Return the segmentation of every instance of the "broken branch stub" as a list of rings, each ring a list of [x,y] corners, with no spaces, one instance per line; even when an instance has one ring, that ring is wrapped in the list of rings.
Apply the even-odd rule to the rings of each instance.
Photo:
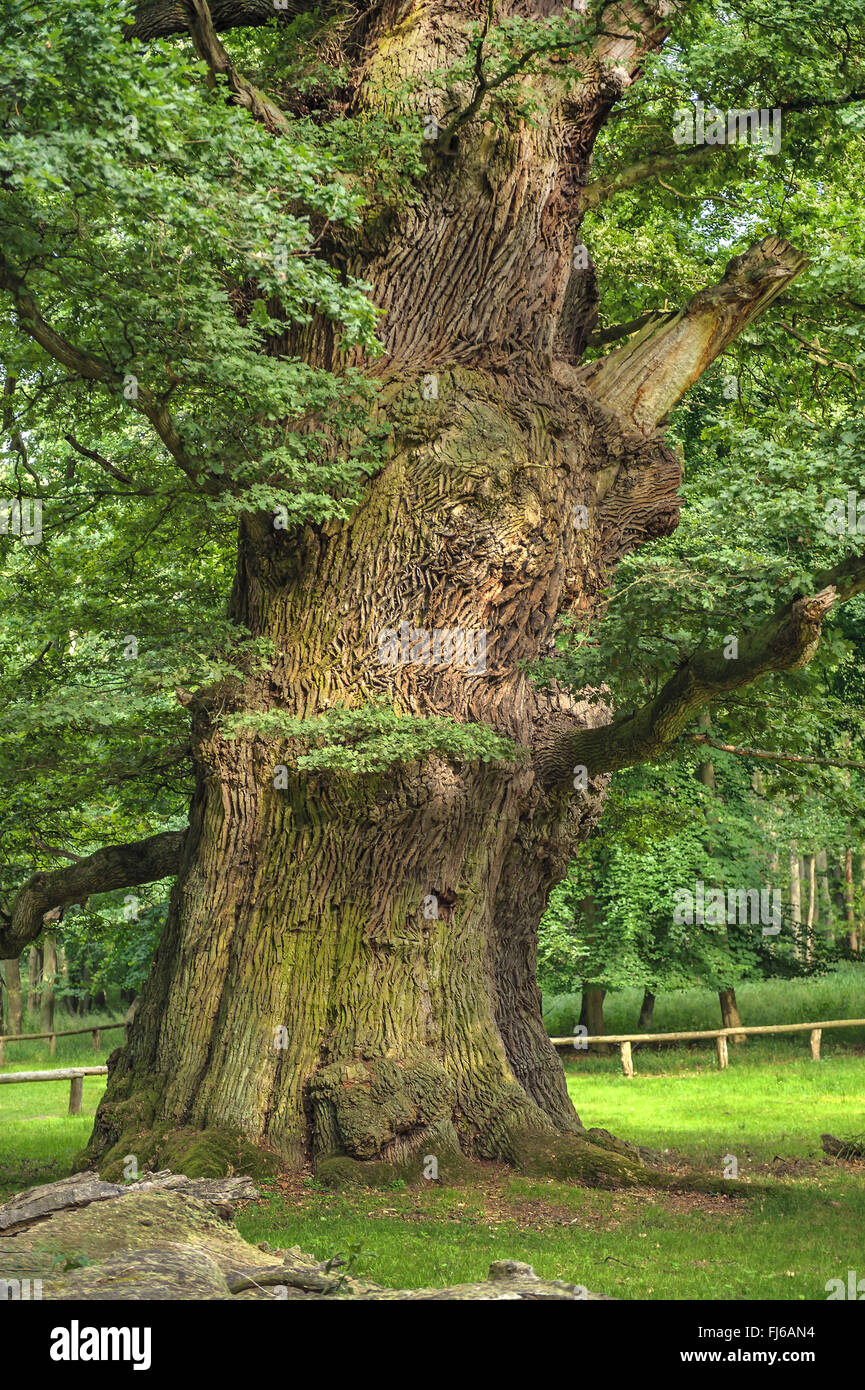
[[[808,262],[792,244],[772,235],[729,262],[721,283],[701,290],[683,310],[647,324],[625,346],[586,366],[578,373],[591,394],[647,435],[654,431],[718,355],[806,268]]]

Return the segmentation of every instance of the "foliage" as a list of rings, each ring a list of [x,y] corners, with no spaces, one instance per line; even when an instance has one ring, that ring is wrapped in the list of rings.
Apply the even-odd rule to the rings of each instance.
[[[461,724],[449,717],[413,717],[399,714],[379,702],[355,709],[333,707],[326,715],[305,719],[286,716],[280,711],[246,712],[224,717],[223,724],[227,737],[237,737],[241,732],[277,734],[287,739],[302,739],[310,750],[296,754],[297,769],[310,771],[327,769],[360,773],[384,770],[397,762],[408,762],[431,753],[446,755],[465,761],[479,760],[485,762],[513,761],[521,752],[512,741],[481,724]]]

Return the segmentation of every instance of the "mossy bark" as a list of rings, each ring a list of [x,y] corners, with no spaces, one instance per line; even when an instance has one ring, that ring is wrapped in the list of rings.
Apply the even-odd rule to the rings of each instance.
[[[169,920],[125,1050],[112,1059],[108,1091],[98,1113],[91,1154],[135,1154],[153,1127],[236,1132],[294,1166],[335,1156],[398,1164],[418,1155],[512,1157],[515,1133],[579,1133],[559,1062],[543,1028],[535,971],[536,930],[551,888],[599,814],[605,785],[549,790],[526,757],[500,766],[435,755],[370,773],[298,772],[294,742],[249,732],[227,739],[216,722],[216,708],[308,716],[384,694],[403,712],[485,723],[530,752],[552,719],[603,720],[605,708],[532,686],[523,664],[548,650],[561,606],[581,607],[608,572],[611,520],[659,466],[672,497],[679,467],[663,447],[628,435],[594,403],[524,374],[516,384],[490,373],[454,368],[440,374],[438,400],[425,402],[418,379],[386,383],[381,407],[395,424],[395,448],[350,524],[334,523],[287,534],[244,523],[233,603],[237,619],[275,644],[272,668],[191,707],[198,781]],[[486,630],[486,669],[470,672],[452,665],[380,664],[379,633],[406,620],[416,628]],[[598,494],[598,471],[615,456],[619,488]],[[589,504],[591,528],[572,524],[577,504]],[[642,524],[659,525],[655,508]]]
[[[113,1057],[89,1152],[97,1158],[133,1153],[152,1133],[227,1132],[298,1167],[311,1158],[330,1175],[467,1155],[556,1165],[561,1150],[576,1177],[631,1180],[636,1163],[585,1138],[542,1023],[535,974],[536,931],[551,889],[599,815],[606,781],[547,775],[562,734],[607,722],[605,704],[533,687],[525,666],[550,652],[560,615],[583,617],[598,605],[619,558],[644,541],[670,533],[678,514],[679,461],[658,436],[656,424],[763,300],[737,282],[639,343],[651,391],[641,398],[636,359],[583,375],[577,365],[597,316],[596,274],[584,247],[575,255],[595,138],[612,107],[665,37],[669,6],[658,0],[624,6],[627,33],[599,32],[594,50],[531,80],[539,111],[532,123],[508,107],[495,128],[472,103],[472,83],[425,91],[422,80],[468,53],[474,12],[437,1],[414,10],[388,3],[360,16],[345,38],[348,114],[387,113],[406,99],[419,123],[434,114],[445,137],[430,148],[413,198],[372,204],[358,233],[322,232],[320,251],[368,282],[382,311],[382,362],[353,361],[379,377],[378,412],[391,431],[390,453],[351,519],[280,530],[271,515],[243,517],[231,611],[238,622],[274,646],[272,666],[190,704],[197,783],[167,926],[125,1049]],[[484,724],[528,751],[506,766],[430,754],[375,772],[300,772],[294,744],[250,731],[228,741],[217,718],[234,710],[310,717],[383,697],[397,712]],[[380,637],[406,623],[413,629],[484,632],[484,666],[380,660]],[[272,347],[331,369],[344,364],[331,324],[316,318]],[[145,6],[144,35],[160,33],[162,6]]]

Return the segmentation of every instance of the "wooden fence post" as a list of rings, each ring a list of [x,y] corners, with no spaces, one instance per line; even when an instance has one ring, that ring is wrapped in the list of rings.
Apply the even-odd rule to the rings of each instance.
[[[727,1037],[724,1035],[719,1035],[716,1040],[718,1057],[719,1069],[726,1069],[728,1066],[728,1054]]]
[[[627,1077],[634,1077],[634,1069],[631,1044],[628,1040],[620,1044],[621,1055],[623,1074]]]
[[[70,1084],[70,1097],[68,1114],[72,1115],[77,1115],[81,1113],[82,1100],[83,1094],[83,1076],[72,1077]]]
[[[812,1060],[820,1060],[821,1054],[821,1047],[822,1029],[816,1028],[810,1032],[810,1055]]]

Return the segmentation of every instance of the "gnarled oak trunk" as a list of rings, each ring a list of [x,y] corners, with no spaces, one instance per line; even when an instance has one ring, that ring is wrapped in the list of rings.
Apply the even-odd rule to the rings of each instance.
[[[570,782],[547,784],[528,758],[497,765],[432,754],[381,772],[298,772],[290,741],[247,731],[230,741],[214,727],[210,702],[192,705],[198,784],[169,921],[125,1051],[115,1062],[96,1126],[100,1147],[136,1153],[136,1129],[157,1125],[238,1131],[293,1163],[339,1155],[362,1160],[470,1154],[515,1159],[526,1133],[579,1132],[558,1060],[543,1028],[535,972],[535,933],[551,889],[600,810],[604,778],[579,791]],[[632,532],[665,529],[675,514],[676,461],[663,447],[626,432],[590,399],[536,378],[454,367],[438,373],[438,400],[426,403],[415,377],[385,387],[397,447],[351,523],[311,528],[296,536],[245,524],[234,597],[236,615],[278,652],[272,668],[231,695],[233,708],[307,717],[384,694],[407,712],[482,722],[532,750],[556,721],[598,722],[604,709],[534,689],[521,664],[545,652],[563,604],[578,610],[596,592],[629,512]],[[484,666],[382,661],[380,634],[408,622],[412,630],[481,630],[487,634]],[[593,522],[587,531],[573,525],[576,505],[587,505]],[[602,472],[615,471],[617,484],[598,497]],[[422,638],[403,653],[423,657]]]
[[[108,1168],[127,1154],[173,1164],[196,1136],[237,1135],[297,1166],[312,1158],[323,1175],[366,1162],[448,1167],[460,1152],[580,1173],[593,1181],[633,1180],[639,1165],[601,1132],[589,1141],[568,1099],[561,1067],[542,1026],[535,974],[535,935],[551,889],[600,812],[606,778],[575,783],[567,738],[610,720],[605,706],[534,688],[524,666],[549,651],[559,615],[588,613],[623,553],[675,526],[680,468],[657,428],[702,370],[803,266],[794,250],[772,237],[732,263],[723,282],[646,327],[599,363],[579,365],[598,312],[594,266],[579,239],[595,136],[647,53],[663,41],[669,4],[624,2],[589,53],[565,55],[559,77],[525,78],[543,99],[535,124],[508,113],[493,127],[470,89],[414,96],[416,120],[435,115],[439,128],[415,202],[373,209],[360,234],[329,244],[334,263],[366,278],[383,311],[384,359],[366,369],[381,379],[377,410],[392,431],[392,451],[351,519],[282,531],[269,514],[243,518],[231,613],[276,652],[271,669],[194,701],[190,709],[197,782],[168,923],[125,1050],[114,1056],[90,1151]],[[529,752],[499,765],[432,751],[374,772],[300,770],[297,742],[248,723],[230,740],[216,723],[227,712],[311,718],[381,698],[399,713],[483,724]],[[466,55],[473,6],[433,3],[362,8],[346,43],[348,113],[388,107],[400,86]],[[188,20],[197,49],[252,117],[279,128],[279,116],[232,68],[203,0],[194,0]],[[331,326],[319,319],[280,346],[326,368],[341,366]],[[159,0],[141,5],[140,37],[178,31],[184,8]],[[234,22],[260,22],[268,6],[239,4]],[[212,5],[215,28],[231,26],[232,5]],[[516,2],[496,15],[540,14]]]

